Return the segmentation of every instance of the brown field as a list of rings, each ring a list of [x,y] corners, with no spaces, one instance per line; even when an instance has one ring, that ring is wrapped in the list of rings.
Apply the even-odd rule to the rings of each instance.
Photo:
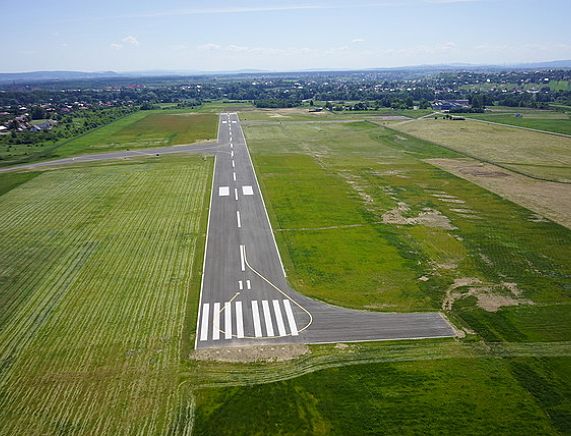
[[[468,156],[490,162],[499,164],[503,167],[507,166],[515,171],[535,177],[556,181],[571,181],[571,138],[559,136],[494,124],[488,124],[477,121],[452,121],[440,119],[426,118],[410,122],[406,122],[392,125],[392,128],[455,150]]]
[[[566,227],[571,228],[571,184],[559,183],[533,179],[490,164],[480,162],[469,158],[463,159],[428,159],[427,162],[478,185],[499,195],[504,198],[519,204]]]

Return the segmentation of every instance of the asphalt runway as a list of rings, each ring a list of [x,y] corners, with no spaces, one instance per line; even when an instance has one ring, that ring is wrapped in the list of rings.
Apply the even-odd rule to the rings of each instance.
[[[313,300],[294,291],[289,286],[238,116],[236,113],[220,114],[217,142],[115,152],[87,155],[4,168],[0,168],[0,172],[41,169],[108,160],[159,156],[178,153],[207,154],[216,156],[210,206],[195,348],[292,343],[325,343],[447,337],[454,336],[454,331],[446,319],[439,312],[423,313],[382,313],[344,309]]]
[[[454,331],[441,313],[415,313],[403,314],[370,312],[344,309],[315,301],[292,290],[288,284],[246,143],[237,113],[221,114],[219,129],[219,141],[221,145],[216,154],[215,170],[212,189],[206,251],[195,348],[238,346],[254,344],[300,343],[325,343],[401,339],[445,337],[454,336]]]

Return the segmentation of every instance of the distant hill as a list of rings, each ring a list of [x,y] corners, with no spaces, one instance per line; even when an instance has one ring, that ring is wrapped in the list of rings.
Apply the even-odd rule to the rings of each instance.
[[[113,71],[99,72],[60,71],[34,71],[32,72],[10,73],[0,73],[0,83],[13,82],[22,83],[48,81],[57,81],[81,79],[108,78],[119,77],[121,75]]]
[[[112,71],[94,72],[66,71],[41,71],[14,73],[0,73],[0,84],[15,83],[21,84],[26,83],[54,81],[61,81],[89,79],[159,77],[172,76],[224,75],[262,74],[271,72],[266,70],[245,69],[241,70],[221,71],[186,71],[152,70],[120,73]],[[571,69],[571,60],[557,60],[541,62],[498,65],[484,65],[461,63],[377,68],[370,68],[358,70],[340,69],[317,69],[297,70],[297,72],[325,72],[348,71],[404,71],[427,72],[470,70],[479,71],[493,71],[510,69],[515,70],[566,69]],[[277,70],[270,73],[278,73]]]

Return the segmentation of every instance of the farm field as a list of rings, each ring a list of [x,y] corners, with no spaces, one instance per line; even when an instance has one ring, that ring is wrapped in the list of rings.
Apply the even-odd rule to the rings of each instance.
[[[521,117],[515,117],[517,110],[510,113],[500,112],[496,113],[474,114],[466,114],[467,117],[481,120],[527,128],[547,131],[562,134],[571,135],[571,118],[568,114],[559,112],[539,111],[535,111],[521,114]]]
[[[487,189],[507,199],[525,207],[538,214],[538,221],[543,216],[571,229],[571,183],[559,183],[535,179],[490,164],[486,164],[470,158],[462,158],[460,159],[430,159],[426,161],[441,168]]]
[[[200,157],[186,157],[182,159],[145,161],[57,170],[38,174],[6,175],[22,183],[0,196],[1,235],[0,250],[0,434],[164,434],[170,431],[183,431],[188,422],[180,420],[190,405],[191,398],[180,398],[178,390],[180,360],[192,333],[186,327],[194,324],[213,160]]]
[[[523,174],[542,179],[554,181],[571,181],[571,156],[569,152],[571,142],[570,138],[494,124],[488,124],[473,120],[458,121],[423,119],[413,122],[393,124],[392,128],[419,138],[439,144],[459,152],[466,156],[492,163],[497,164]]]
[[[179,110],[177,111],[141,111],[123,119],[68,142],[56,150],[56,156],[67,156],[80,153],[90,153],[123,149],[152,147],[185,144],[216,139],[218,118],[216,114],[206,113],[202,114]]]

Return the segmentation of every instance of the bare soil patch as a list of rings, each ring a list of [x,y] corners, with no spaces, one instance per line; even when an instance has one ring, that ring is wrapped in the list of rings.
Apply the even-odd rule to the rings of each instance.
[[[456,228],[452,225],[447,217],[435,209],[426,208],[416,216],[412,217],[407,217],[402,215],[410,210],[407,204],[403,202],[399,202],[397,207],[388,211],[382,215],[382,219],[383,223],[388,224],[415,225],[424,225],[430,227],[434,227],[452,230]]]
[[[474,159],[465,158],[461,159],[427,159],[428,162],[457,176],[461,177],[522,206],[536,213],[530,215],[530,221],[538,221],[545,217],[571,229],[571,184],[552,182],[533,179],[490,164],[480,162]],[[499,172],[507,175],[499,177],[495,174]]]
[[[512,306],[524,304],[535,304],[530,300],[522,297],[521,292],[516,283],[510,282],[503,282],[500,284],[485,284],[476,278],[465,277],[456,279],[452,285],[447,290],[445,299],[442,306],[443,310],[447,311],[451,310],[455,301],[469,297],[476,297],[478,307],[489,312],[496,312],[501,308],[507,306]]]
[[[292,360],[297,358],[310,352],[310,348],[303,344],[286,345],[282,344],[277,344],[273,345],[267,345],[236,347],[212,348],[198,350],[194,351],[190,358],[197,360],[233,362],[240,362],[244,363],[253,362],[278,362]]]

